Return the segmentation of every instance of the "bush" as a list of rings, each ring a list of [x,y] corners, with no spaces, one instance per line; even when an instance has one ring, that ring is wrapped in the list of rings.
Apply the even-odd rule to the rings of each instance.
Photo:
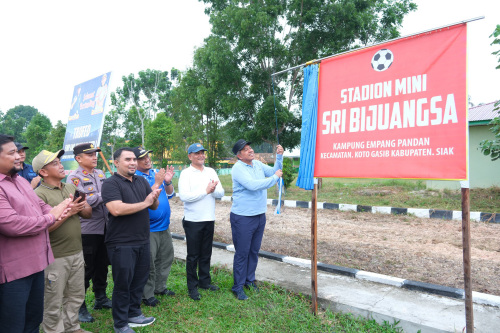
[[[289,188],[289,187],[292,183],[295,177],[295,170],[293,166],[293,162],[292,160],[288,158],[284,158],[283,163],[283,179],[285,187],[285,188]]]

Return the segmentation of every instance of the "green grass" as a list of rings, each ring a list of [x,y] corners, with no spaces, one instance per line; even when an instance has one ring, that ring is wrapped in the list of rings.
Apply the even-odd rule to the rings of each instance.
[[[385,180],[324,178],[322,188],[318,190],[318,201],[322,202],[377,206],[385,206],[407,208],[418,208],[452,210],[461,210],[461,190],[430,190],[426,189],[425,181],[419,180],[401,180],[395,179]],[[500,187],[492,187],[484,189],[470,189],[470,211],[475,211],[495,213],[500,213]],[[311,191],[306,191],[295,186],[296,179],[288,190],[284,199],[289,200],[311,201]],[[225,190],[225,195],[232,196],[232,180],[230,175],[220,176],[221,182]],[[268,198],[277,199],[276,187],[272,187],[268,192]],[[177,189],[177,179],[174,179],[174,185]]]
[[[356,318],[349,314],[332,313],[331,311],[321,312],[316,316],[312,315],[310,311],[310,298],[294,293],[268,283],[261,283],[259,293],[248,291],[249,301],[237,301],[230,290],[232,283],[232,273],[223,267],[213,267],[212,280],[222,289],[216,292],[200,290],[201,301],[192,301],[187,294],[184,262],[175,261],[169,276],[168,287],[177,293],[175,297],[163,296],[159,297],[160,303],[156,308],[141,306],[145,316],[156,316],[156,321],[152,325],[142,328],[133,328],[137,332],[293,332],[403,332],[396,324],[386,323],[379,325],[373,320]],[[113,322],[110,310],[91,310],[93,303],[93,295],[90,291],[87,295],[87,305],[92,314],[97,320],[93,323],[82,323],[82,328],[94,332],[113,332]],[[109,276],[108,297],[112,294],[112,280]]]

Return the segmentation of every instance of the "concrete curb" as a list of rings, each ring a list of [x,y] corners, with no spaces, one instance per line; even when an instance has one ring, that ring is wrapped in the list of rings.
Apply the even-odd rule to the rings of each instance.
[[[389,276],[340,266],[326,264],[319,262],[317,264],[318,271],[322,271],[354,278],[416,291],[458,299],[465,299],[465,291],[461,289],[399,278]],[[311,260],[292,257],[261,250],[259,256],[269,259],[290,264],[296,266],[307,268],[311,268]],[[500,296],[476,292],[472,293],[474,303],[498,307],[500,308]],[[214,247],[233,252],[235,252],[234,245],[217,242],[213,242]],[[172,238],[185,241],[185,236],[174,233],[172,233]]]
[[[462,212],[458,211],[431,209],[409,208],[389,207],[377,206],[357,205],[337,203],[317,202],[317,209],[329,209],[345,211],[366,212],[388,214],[405,215],[412,214],[418,217],[442,219],[447,220],[462,220]],[[477,221],[493,223],[500,223],[500,213],[474,212],[470,212],[470,219],[473,221]],[[312,206],[311,202],[307,201],[282,200],[282,206],[288,207],[305,208],[311,208]],[[279,200],[275,199],[267,199],[267,205],[277,206]],[[231,196],[225,196],[218,200],[229,202],[233,201]]]

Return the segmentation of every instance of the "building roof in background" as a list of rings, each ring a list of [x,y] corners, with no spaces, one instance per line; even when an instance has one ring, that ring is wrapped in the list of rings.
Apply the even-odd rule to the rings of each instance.
[[[481,105],[469,108],[469,112],[468,117],[469,122],[483,121],[488,120],[488,121],[494,118],[499,116],[498,110],[494,110],[495,108],[495,103],[497,102],[492,102],[490,103]]]

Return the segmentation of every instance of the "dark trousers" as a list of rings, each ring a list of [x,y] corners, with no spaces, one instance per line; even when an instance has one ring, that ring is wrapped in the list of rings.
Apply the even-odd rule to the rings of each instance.
[[[44,293],[44,272],[42,271],[26,277],[5,283],[0,284],[0,332],[19,333],[38,333],[40,324],[42,323],[43,317]]]
[[[105,294],[107,285],[107,278],[109,261],[106,247],[104,243],[104,235],[92,234],[82,234],[82,242],[85,265],[85,291],[89,288],[91,279],[93,283],[93,290],[96,295],[101,295]]]
[[[205,287],[211,284],[210,268],[210,264],[212,252],[212,246],[214,230],[214,221],[192,222],[183,219],[183,227],[185,232],[187,247],[186,266],[187,284],[188,290],[191,290],[198,287],[198,286]]]
[[[115,327],[120,328],[128,325],[128,318],[135,317],[142,314],[140,307],[144,287],[148,279],[150,266],[150,243],[141,245],[119,246],[107,246],[108,254],[112,267],[112,273],[114,284],[112,299],[112,313]]]
[[[233,274],[234,282],[232,290],[237,291],[243,288],[244,285],[251,283],[255,281],[255,273],[258,261],[258,254],[260,249],[266,222],[266,218],[265,214],[261,214],[253,216],[241,216],[230,212],[230,219],[232,234],[232,238],[235,249],[235,253],[233,263]]]

